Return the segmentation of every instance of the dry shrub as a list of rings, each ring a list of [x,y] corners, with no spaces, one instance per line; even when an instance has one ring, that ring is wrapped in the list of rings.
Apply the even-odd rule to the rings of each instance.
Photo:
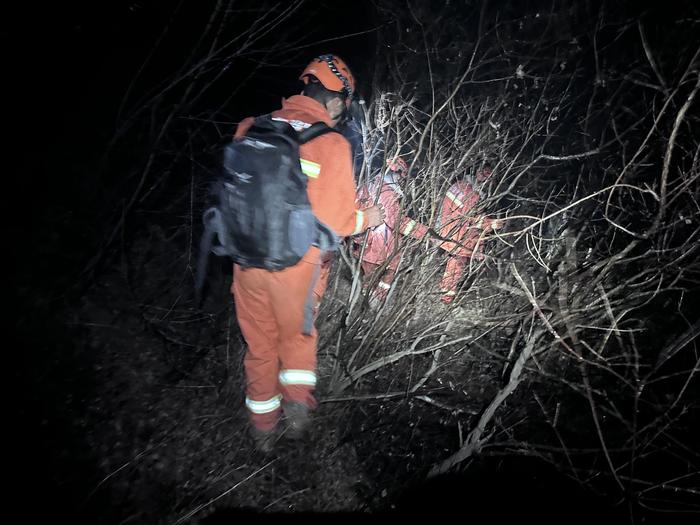
[[[593,4],[528,13],[487,10],[470,14],[450,4],[439,12],[411,2],[405,15],[386,9],[393,31],[386,30],[363,127],[365,160],[360,182],[379,175],[373,157],[389,157],[411,150],[411,173],[404,187],[404,212],[433,228],[432,240],[399,239],[393,251],[402,258],[387,302],[373,309],[360,284],[359,264],[348,243],[341,254],[320,319],[328,397],[357,402],[360,422],[374,417],[370,457],[394,453],[408,461],[416,449],[424,449],[421,461],[409,461],[413,469],[430,468],[430,477],[458,467],[476,454],[521,454],[542,457],[582,483],[629,502],[634,513],[641,508],[681,511],[696,509],[698,462],[689,439],[692,422],[697,420],[697,315],[698,185],[700,144],[696,135],[700,60],[689,33],[692,22],[676,23],[678,32],[671,36],[648,16],[603,6],[586,18]],[[506,219],[506,229],[483,235],[487,259],[470,263],[455,304],[441,306],[437,285],[447,256],[434,243],[438,209],[446,190],[462,173],[472,172],[488,161],[495,169],[476,212]],[[411,447],[395,443],[391,431],[415,437],[415,425],[424,425],[426,437]],[[459,443],[447,441],[449,452],[444,449],[447,434],[459,435]]]

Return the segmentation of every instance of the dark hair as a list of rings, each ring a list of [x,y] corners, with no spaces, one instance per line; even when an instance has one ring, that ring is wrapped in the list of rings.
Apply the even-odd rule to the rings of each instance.
[[[303,93],[304,95],[314,99],[324,105],[334,98],[339,98],[344,102],[346,98],[345,92],[332,91],[325,88],[321,82],[315,77],[309,74],[309,82],[304,86]]]

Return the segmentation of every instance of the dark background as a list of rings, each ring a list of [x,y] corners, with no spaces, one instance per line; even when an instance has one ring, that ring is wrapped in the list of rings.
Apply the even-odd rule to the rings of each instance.
[[[7,345],[6,417],[9,499],[21,522],[86,522],[107,517],[117,502],[95,498],[86,509],[83,505],[93,485],[94,466],[74,453],[81,440],[59,399],[91,397],[96,389],[84,372],[91,360],[76,361],[76,340],[82,336],[64,325],[62,314],[66,304],[78,299],[93,280],[82,272],[109,229],[109,223],[123,198],[117,177],[126,175],[112,166],[130,160],[124,149],[105,160],[105,152],[117,130],[124,97],[143,63],[158,43],[156,53],[132,86],[128,106],[178,69],[197,37],[192,28],[202,28],[215,2],[79,2],[14,3],[3,8],[0,34],[4,67],[3,93],[7,114],[3,144],[5,164],[4,214],[6,251],[13,262],[8,276],[13,332]],[[297,77],[310,58],[329,49],[324,43],[305,47],[282,58],[266,57],[263,66],[253,56],[238,62],[201,101],[201,108],[236,95],[219,111],[221,136],[232,134],[239,119],[279,107],[281,97],[298,93],[302,87]],[[355,1],[351,8],[336,2],[308,2],[292,18],[309,43],[373,28],[371,3]],[[371,34],[332,41],[332,50],[348,59],[359,77],[371,74],[375,42]],[[227,30],[232,34],[247,27],[248,19],[232,18]],[[68,463],[72,472],[59,482],[57,471]],[[179,179],[173,180],[172,192],[182,192]],[[141,218],[130,224],[138,230]],[[159,42],[166,25],[169,31]],[[272,7],[288,4],[268,2]]]
[[[89,286],[94,275],[82,272],[103,239],[114,210],[125,197],[119,191],[118,169],[105,169],[104,163],[127,161],[127,147],[105,161],[104,153],[118,126],[124,95],[166,25],[172,23],[165,42],[158,49],[152,63],[131,88],[127,107],[178,68],[194,39],[190,28],[201,28],[214,2],[183,2],[177,17],[171,20],[176,2],[110,2],[28,3],[4,8],[1,34],[4,61],[3,88],[6,113],[3,145],[5,166],[4,213],[6,251],[13,260],[13,272],[9,277],[13,338],[5,345],[7,402],[6,432],[10,435],[8,480],[11,486],[10,504],[27,518],[70,519],[77,514],[75,486],[53,484],[53,470],[81,437],[71,435],[70,422],[47,429],[45,422],[53,414],[54,398],[76,384],[68,382],[74,363],[62,359],[72,351],[72,334],[59,320],[59,309]],[[285,33],[290,49],[284,57],[265,57],[263,66],[252,54],[223,75],[198,106],[226,103],[217,113],[221,137],[233,132],[240,118],[269,111],[279,106],[280,98],[299,92],[298,73],[310,58],[329,49],[347,59],[360,81],[360,91],[367,96],[378,44],[375,32],[344,38],[338,37],[379,27],[371,1],[333,2],[309,2],[293,15],[291,33]],[[48,370],[65,374],[66,384],[43,384]],[[75,463],[75,479],[90,478],[92,465]],[[295,49],[295,27],[309,44]],[[243,17],[230,23],[231,33],[249,22]],[[170,189],[181,192],[183,181],[174,176]],[[129,226],[136,231],[141,225],[138,216]],[[516,477],[522,466],[516,464],[510,473]],[[680,15],[683,10],[668,13],[669,20]],[[538,487],[543,493],[553,488],[554,484]],[[518,490],[513,481],[511,496]],[[88,396],[90,384],[83,385]]]

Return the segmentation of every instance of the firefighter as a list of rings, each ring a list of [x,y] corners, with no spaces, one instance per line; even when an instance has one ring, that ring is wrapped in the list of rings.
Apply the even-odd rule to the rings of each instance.
[[[304,437],[310,422],[310,411],[315,408],[317,334],[313,323],[314,289],[324,254],[316,247],[311,247],[298,264],[275,272],[254,268],[245,268],[235,265],[232,291],[235,303],[237,320],[247,345],[244,363],[246,378],[246,404],[249,414],[251,435],[258,451],[269,452],[281,431],[279,421],[284,420],[284,435],[293,438]],[[379,205],[358,210],[355,201],[356,190],[353,176],[350,146],[347,140],[339,133],[327,133],[300,146],[301,166],[308,179],[307,192],[314,215],[340,237],[357,234],[384,221],[383,211]],[[302,93],[283,100],[282,108],[272,113],[274,119],[288,121],[298,132],[319,121],[333,127],[343,119],[355,90],[355,79],[345,62],[335,55],[322,55],[310,62],[299,77],[304,84]],[[253,121],[252,117],[240,122],[235,134],[236,139],[243,137]]]
[[[387,159],[386,164],[387,168],[382,178],[360,188],[358,195],[358,202],[366,204],[372,202],[379,194],[379,201],[385,212],[384,223],[369,231],[364,252],[358,249],[358,254],[362,253],[361,265],[365,282],[379,267],[383,265],[395,250],[396,234],[421,239],[428,233],[428,227],[407,216],[402,206],[402,202],[404,195],[401,186],[408,174],[408,167],[405,161],[399,157]],[[384,301],[388,293],[401,257],[395,254],[388,264],[375,288],[371,291],[370,303],[376,305]]]
[[[467,175],[449,188],[442,202],[438,225],[441,236],[454,240],[459,243],[445,242],[440,246],[450,254],[440,283],[441,301],[447,305],[453,302],[465,267],[472,258],[480,261],[484,259],[483,250],[485,236],[491,231],[501,228],[505,222],[499,219],[492,219],[485,216],[472,213],[474,208],[483,196],[483,186],[492,175],[494,171],[487,165],[477,171],[474,177]]]

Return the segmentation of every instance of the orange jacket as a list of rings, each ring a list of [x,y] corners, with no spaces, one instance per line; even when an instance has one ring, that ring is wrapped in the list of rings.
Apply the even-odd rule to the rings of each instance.
[[[472,211],[480,200],[480,193],[467,181],[459,181],[450,187],[442,203],[439,221],[440,234],[444,237],[458,241],[462,246],[450,252],[454,255],[462,257],[483,257],[482,253],[483,249],[482,232],[490,229],[493,220],[482,215],[473,215]]]
[[[400,234],[421,240],[428,232],[428,227],[405,215],[401,214],[402,209],[401,200],[402,196],[396,185],[385,180],[380,180],[368,185],[363,185],[358,192],[358,201],[363,204],[370,204],[379,190],[379,202],[385,210],[385,222],[370,231],[363,256],[363,261],[377,264],[383,263],[394,250],[394,234]],[[393,269],[397,267],[399,258],[397,257],[391,262],[389,267]]]
[[[307,193],[313,212],[320,221],[329,227],[340,237],[357,234],[367,229],[367,220],[363,212],[356,207],[356,189],[353,175],[350,143],[340,133],[328,133],[300,146],[302,170],[308,177]],[[316,122],[333,123],[324,107],[314,99],[301,95],[296,95],[282,101],[282,108],[272,113],[273,118],[288,121],[298,132]],[[255,120],[250,117],[240,122],[235,134],[235,138],[242,138]],[[309,262],[318,262],[318,250],[312,247],[303,259]]]

